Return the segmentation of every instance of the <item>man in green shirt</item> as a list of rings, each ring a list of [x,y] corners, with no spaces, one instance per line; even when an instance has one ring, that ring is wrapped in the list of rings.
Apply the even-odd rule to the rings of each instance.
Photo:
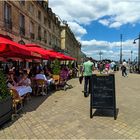
[[[91,88],[90,90],[91,86],[92,73],[93,69],[93,62],[91,62],[92,60],[92,58],[88,58],[88,60],[86,63],[85,61],[83,65],[84,71],[84,80],[85,78],[84,87],[84,96],[87,97],[89,96],[89,93],[91,93]]]

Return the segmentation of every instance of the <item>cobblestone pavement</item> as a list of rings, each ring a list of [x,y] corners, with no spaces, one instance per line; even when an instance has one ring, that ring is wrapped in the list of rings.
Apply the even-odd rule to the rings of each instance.
[[[85,98],[82,92],[84,86],[79,84],[78,79],[73,79],[68,82],[74,87],[65,91],[61,90],[54,93],[47,97],[48,96],[33,97],[32,100],[27,103],[24,107],[23,113],[15,120],[4,125],[0,131],[0,139],[43,139],[86,139],[90,138],[95,139],[101,139],[99,138],[106,139],[133,139],[140,138],[140,108],[139,110],[140,102],[140,75],[135,74],[131,74],[127,77],[121,77],[120,73],[116,73],[116,97],[118,112],[117,121],[112,117],[98,116],[94,116],[91,120],[89,114],[89,97]]]

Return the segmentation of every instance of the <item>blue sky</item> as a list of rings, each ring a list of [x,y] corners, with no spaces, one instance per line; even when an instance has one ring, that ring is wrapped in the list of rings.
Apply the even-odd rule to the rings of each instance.
[[[119,60],[120,48],[120,34],[122,34],[123,40],[122,44],[123,48],[123,59],[129,60],[127,59],[131,58],[131,49],[133,52],[133,59],[137,57],[138,51],[138,41],[137,44],[133,44],[133,40],[138,37],[138,35],[140,31],[140,0],[76,0],[50,0],[49,3],[49,7],[51,7],[54,13],[60,16],[62,20],[66,20],[69,26],[75,35],[77,39],[81,42],[82,46],[82,50],[86,55],[94,58],[95,59],[99,60],[99,52],[102,51],[103,53],[102,58],[106,58],[114,60]]]

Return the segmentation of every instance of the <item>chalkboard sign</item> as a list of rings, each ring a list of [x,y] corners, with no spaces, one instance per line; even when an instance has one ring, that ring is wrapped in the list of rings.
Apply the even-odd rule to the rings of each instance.
[[[114,119],[116,119],[116,107],[115,90],[115,78],[114,74],[104,75],[101,74],[99,75],[94,74],[92,77],[91,86],[91,90],[90,107],[90,116],[92,119],[92,110],[93,108],[98,109],[112,109],[114,112]]]

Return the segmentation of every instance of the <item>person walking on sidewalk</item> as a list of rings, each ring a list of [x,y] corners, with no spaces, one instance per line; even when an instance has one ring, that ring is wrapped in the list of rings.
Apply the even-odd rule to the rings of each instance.
[[[128,76],[127,71],[126,73],[127,68],[127,64],[125,60],[124,58],[121,69],[122,71],[122,76],[125,76],[123,77]]]
[[[84,70],[83,68],[84,74],[84,96],[87,97],[88,97],[90,92],[91,92],[91,81],[92,77],[93,65],[92,58],[88,58],[88,61],[86,62],[84,62],[83,66]]]
[[[82,84],[83,78],[83,64],[81,63],[82,64],[78,66],[78,71],[79,79],[79,83]]]

